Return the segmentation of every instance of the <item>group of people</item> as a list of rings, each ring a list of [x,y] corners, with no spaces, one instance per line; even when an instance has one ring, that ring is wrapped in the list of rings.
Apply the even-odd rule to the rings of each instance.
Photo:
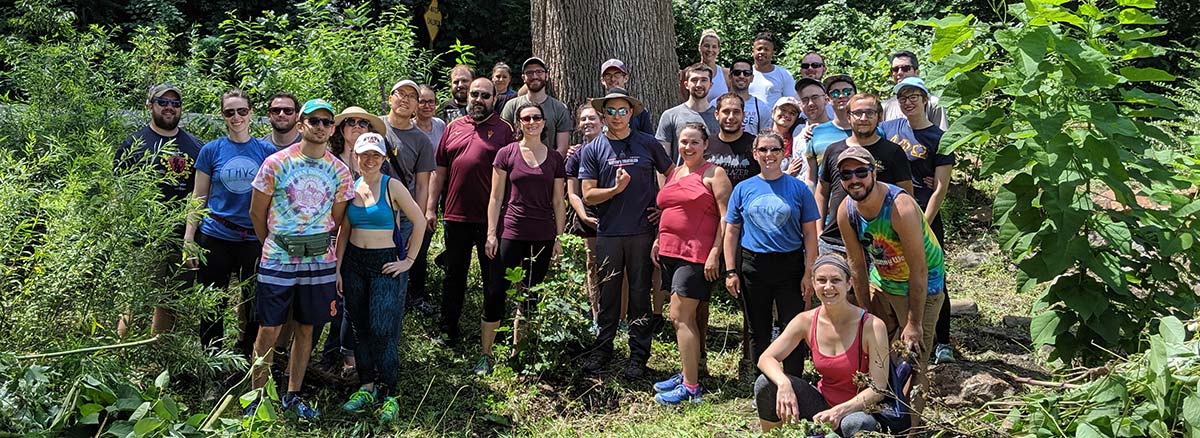
[[[922,367],[930,356],[950,361],[940,210],[955,157],[937,150],[947,119],[923,81],[913,52],[896,52],[890,64],[896,95],[886,101],[858,90],[852,77],[831,74],[818,52],[803,56],[800,80],[773,61],[777,42],[766,32],[754,38],[752,56],[719,66],[720,37],[707,30],[698,45],[702,61],[683,70],[680,80],[687,101],[666,110],[655,124],[646,106],[629,92],[629,68],[617,58],[600,63],[599,80],[606,93],[573,109],[549,94],[548,64],[535,56],[522,63],[520,92],[511,90],[512,68],[500,62],[483,78],[463,64],[450,70],[450,98],[438,105],[433,88],[405,79],[392,86],[388,113],[379,117],[354,105],[339,111],[320,98],[301,102],[287,92],[266,101],[272,132],[263,138],[250,137],[256,107],[246,92],[232,89],[220,98],[227,135],[204,144],[179,127],[184,95],[171,83],[152,86],[146,100],[152,120],[117,149],[116,166],[151,165],[165,174],[161,188],[165,200],[200,199],[206,215],[190,217],[180,234],[190,255],[182,264],[197,268],[195,282],[220,290],[234,277],[257,279],[253,297],[244,296],[246,323],[237,348],[255,358],[287,357],[287,390],[281,404],[306,419],[321,415],[300,397],[305,371],[323,327],[330,327],[324,352],[356,372],[361,385],[341,408],[355,413],[375,409],[384,422],[397,418],[397,346],[406,308],[437,314],[425,290],[430,242],[440,222],[444,249],[434,261],[443,268],[438,342],[458,346],[472,251],[483,282],[477,374],[489,374],[496,362],[492,349],[510,312],[508,268],[523,266],[525,290],[543,282],[560,249],[559,236],[571,232],[587,239],[588,293],[596,337],[582,368],[593,375],[608,371],[620,322],[628,323],[629,355],[622,375],[635,380],[646,376],[653,335],[665,324],[665,301],[678,339],[681,371],[653,385],[659,404],[701,401],[709,301],[717,282],[742,303],[751,359],[763,372],[754,388],[764,430],[796,417],[826,421],[846,432],[904,427],[863,412],[883,397],[892,341],[900,340]],[[201,342],[210,347],[224,338],[222,315],[200,315]],[[169,330],[175,315],[169,309],[155,309],[153,330]],[[814,387],[799,377],[809,354],[822,380]],[[873,384],[859,389],[852,376],[866,372]],[[255,388],[265,384],[267,365],[254,371]]]

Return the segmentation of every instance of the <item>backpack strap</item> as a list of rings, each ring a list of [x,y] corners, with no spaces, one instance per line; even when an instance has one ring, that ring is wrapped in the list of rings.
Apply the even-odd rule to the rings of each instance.
[[[862,337],[864,325],[867,318],[867,314],[864,310],[860,310],[861,314],[857,332],[858,352],[857,356],[858,366],[858,370],[865,373],[869,371],[863,369],[863,363],[862,359],[863,355],[862,346],[863,341]]]

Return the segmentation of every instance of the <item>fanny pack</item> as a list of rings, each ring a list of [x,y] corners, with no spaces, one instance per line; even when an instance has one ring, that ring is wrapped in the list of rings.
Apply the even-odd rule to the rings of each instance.
[[[331,237],[329,232],[324,232],[320,233],[307,235],[282,235],[278,234],[274,235],[274,241],[287,252],[289,256],[298,257],[312,257],[324,255],[328,252]]]

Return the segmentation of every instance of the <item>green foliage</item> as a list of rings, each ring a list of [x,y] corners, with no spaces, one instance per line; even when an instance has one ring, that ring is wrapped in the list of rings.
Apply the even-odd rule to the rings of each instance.
[[[1050,0],[1032,0],[1008,6],[1013,22],[989,24],[961,15],[918,22],[935,30],[926,77],[932,88],[943,90],[942,105],[964,116],[955,118],[942,143],[949,151],[965,144],[996,151],[983,157],[983,175],[1008,175],[993,204],[1002,249],[1009,251],[1020,270],[1017,280],[1022,291],[1046,282],[1050,284],[1036,305],[1031,330],[1034,343],[1055,345],[1051,359],[1099,359],[1100,349],[1089,348],[1092,344],[1138,351],[1138,333],[1153,316],[1193,312],[1197,305],[1195,291],[1200,250],[1195,244],[1200,231],[1194,215],[1200,206],[1191,190],[1200,182],[1200,161],[1167,147],[1174,140],[1152,122],[1176,117],[1177,104],[1147,88],[1145,82],[1171,80],[1173,76],[1142,64],[1163,54],[1165,50],[1144,40],[1157,34],[1160,21],[1150,16],[1154,1],[1125,1],[1102,8],[1086,2],[1070,9]]]

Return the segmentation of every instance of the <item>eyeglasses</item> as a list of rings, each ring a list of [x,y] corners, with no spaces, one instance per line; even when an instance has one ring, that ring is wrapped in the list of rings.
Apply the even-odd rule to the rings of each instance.
[[[292,115],[296,112],[295,108],[285,107],[273,107],[268,109],[268,113],[272,115],[276,115],[283,114],[288,116]]]
[[[630,113],[630,108],[609,108],[605,108],[606,113],[611,116],[624,116]]]
[[[757,152],[765,154],[770,153],[770,154],[779,153],[783,152],[783,148],[779,147],[768,148],[766,147],[755,148]]]
[[[523,122],[531,123],[534,122],[539,122],[544,120],[544,117],[541,115],[530,115],[526,116],[522,116],[518,118]]]
[[[800,65],[802,69],[808,69],[813,68],[813,69],[825,67],[825,63],[821,62],[813,62],[811,63],[801,63]]]
[[[902,65],[898,66],[894,66],[890,68],[892,73],[896,73],[902,71],[906,73],[907,73],[913,70],[915,68],[911,65]]]
[[[851,87],[846,87],[848,88],[829,90],[828,94],[831,98],[848,97],[854,95],[857,91]]]
[[[330,127],[334,126],[335,122],[333,119],[325,118],[310,117],[306,120],[308,124],[314,127]]]
[[[470,91],[468,95],[472,98],[485,99],[489,99],[494,95],[490,92],[474,91]]]
[[[731,72],[731,76],[746,76],[748,77],[753,75],[753,71],[748,69],[744,70],[736,69],[731,69],[730,72]]]
[[[370,128],[370,123],[368,120],[356,118],[348,118],[343,122],[348,126],[352,127],[356,126],[360,128]]]
[[[182,99],[174,99],[159,97],[152,100],[153,103],[159,106],[164,108],[169,106],[175,108],[182,108]]]
[[[872,109],[870,110],[860,110],[850,111],[850,115],[854,117],[862,119],[875,117],[879,112],[876,110]]]
[[[232,118],[235,114],[243,117],[247,116],[250,112],[250,108],[235,108],[237,109],[229,108],[231,109],[226,109],[222,111],[222,115],[226,118]]]
[[[540,76],[544,75],[548,73],[548,70],[547,70],[541,69],[543,70],[527,70],[523,72],[524,75],[529,76]]]
[[[418,99],[418,104],[424,106],[428,105],[431,106],[436,105],[436,102],[437,103],[435,99],[420,99],[419,101]]]
[[[922,96],[922,95],[918,93],[913,93],[915,94],[911,94],[904,96],[900,96],[897,98],[898,102],[903,103],[917,103]]]
[[[407,99],[416,100],[420,97],[417,94],[409,92],[404,92],[401,90],[397,90],[394,94]]]
[[[844,181],[849,181],[854,178],[864,179],[874,171],[874,166],[865,166],[854,169],[839,171],[840,180]]]
[[[802,97],[799,100],[801,104],[807,105],[814,103],[820,103],[824,101],[824,96],[818,95]]]

